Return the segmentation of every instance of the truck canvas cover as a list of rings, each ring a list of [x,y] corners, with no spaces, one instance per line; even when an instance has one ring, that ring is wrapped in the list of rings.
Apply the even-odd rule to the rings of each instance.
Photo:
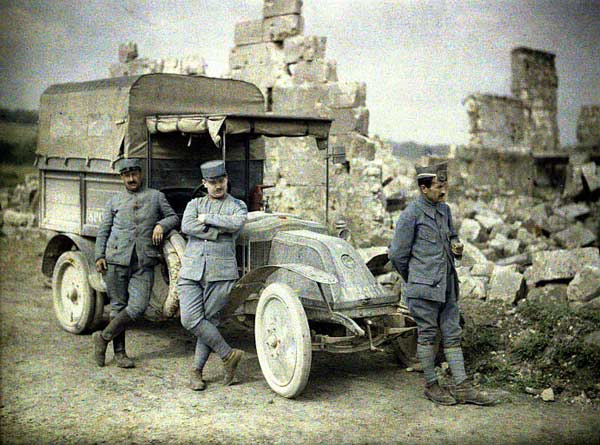
[[[241,81],[200,76],[189,76],[160,73],[107,79],[87,82],[60,84],[49,87],[41,97],[37,154],[41,158],[65,158],[96,159],[112,161],[122,157],[145,157],[147,153],[147,116],[157,115],[255,113],[264,113],[264,99],[261,92],[255,85]]]

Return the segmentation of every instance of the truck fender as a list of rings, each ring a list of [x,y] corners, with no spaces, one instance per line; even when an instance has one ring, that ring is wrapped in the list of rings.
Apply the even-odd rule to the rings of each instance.
[[[308,265],[293,263],[287,264],[269,265],[258,267],[247,274],[237,281],[230,293],[229,301],[222,313],[224,318],[232,315],[235,311],[246,299],[251,294],[259,291],[268,277],[278,270],[284,269],[302,276],[317,283],[326,284],[336,284],[339,280],[332,274],[317,268]]]
[[[101,275],[96,271],[94,250],[95,246],[95,241],[72,233],[60,233],[52,238],[47,245],[43,255],[42,266],[42,273],[48,277],[52,277],[53,271],[58,258],[65,252],[73,249],[73,247],[82,252],[88,264],[89,273],[88,274],[88,280],[93,289],[99,292],[106,292],[106,287]]]

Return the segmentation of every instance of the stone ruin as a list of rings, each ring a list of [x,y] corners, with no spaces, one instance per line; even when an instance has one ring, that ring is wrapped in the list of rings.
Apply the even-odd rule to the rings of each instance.
[[[119,46],[118,53],[119,62],[110,65],[109,70],[110,77],[130,76],[154,73],[168,73],[190,75],[205,75],[206,65],[204,58],[194,55],[181,58],[171,57],[159,59],[138,58],[138,51],[137,44],[133,42],[127,42]]]
[[[315,115],[332,117],[334,121],[331,129],[330,146],[331,157],[330,170],[329,222],[332,229],[344,221],[352,231],[354,244],[360,247],[386,243],[390,236],[384,232],[385,202],[382,190],[381,142],[368,136],[369,111],[366,105],[366,86],[364,82],[339,81],[336,61],[328,59],[326,51],[327,37],[303,35],[302,0],[266,0],[264,5],[262,18],[235,24],[234,45],[229,55],[230,78],[248,81],[257,85],[266,97],[266,110],[278,114]],[[296,214],[321,221],[325,221],[325,153],[319,153],[311,140],[265,139],[265,183],[277,186],[265,191],[272,209]]]
[[[525,298],[569,303],[576,308],[600,308],[600,259],[597,246],[600,229],[600,170],[598,164],[600,141],[600,105],[583,106],[577,124],[577,147],[560,148],[556,118],[558,81],[552,53],[517,47],[512,52],[511,96],[471,93],[464,102],[469,119],[469,144],[452,148],[448,155],[451,184],[450,204],[465,250],[459,273],[464,298],[499,299],[514,305]],[[392,237],[394,222],[408,200],[417,194],[412,160],[392,153],[392,145],[368,134],[369,112],[366,103],[366,84],[338,80],[337,63],[326,58],[326,37],[304,35],[301,0],[265,0],[262,19],[236,23],[229,77],[255,83],[266,97],[266,112],[331,116],[335,119],[330,138],[330,229],[344,219],[353,233],[351,242],[365,253],[375,246],[385,247]],[[265,183],[277,186],[265,191],[271,209],[323,221],[325,210],[325,156],[309,140],[269,139],[265,140]],[[119,63],[110,66],[110,75],[140,74],[151,72],[205,73],[204,60],[197,56],[195,65],[180,59],[138,59],[137,46],[132,42],[119,46]],[[2,203],[4,218],[3,234],[21,233],[36,225],[33,177],[11,195],[3,190]],[[400,276],[388,268],[376,277],[386,291],[397,292],[402,285]]]

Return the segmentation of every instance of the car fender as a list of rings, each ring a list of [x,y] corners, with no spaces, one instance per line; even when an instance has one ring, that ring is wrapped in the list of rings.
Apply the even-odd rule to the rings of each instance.
[[[237,281],[230,293],[229,301],[223,310],[222,317],[227,317],[233,314],[238,307],[253,293],[258,292],[265,282],[268,277],[275,272],[282,269],[295,273],[317,283],[326,284],[335,284],[339,281],[333,274],[308,265],[292,263],[287,264],[267,265],[256,268]]]

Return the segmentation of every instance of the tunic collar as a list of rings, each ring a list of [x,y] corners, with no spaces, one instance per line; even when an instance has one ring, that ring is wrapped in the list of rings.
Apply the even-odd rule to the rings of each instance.
[[[417,206],[426,214],[431,218],[435,219],[435,215],[436,209],[440,214],[445,215],[446,213],[444,207],[439,204],[435,204],[430,201],[424,196],[421,194],[417,200]]]

